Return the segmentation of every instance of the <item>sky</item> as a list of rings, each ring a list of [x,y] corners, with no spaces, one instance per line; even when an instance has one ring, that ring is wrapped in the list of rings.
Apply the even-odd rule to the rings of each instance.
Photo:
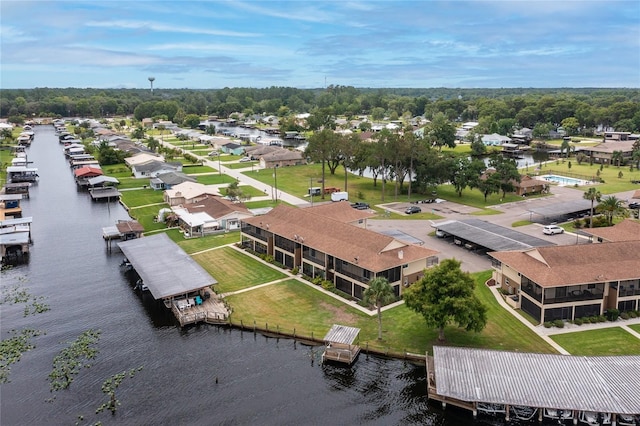
[[[150,88],[149,77],[154,77],[154,89],[172,88],[213,89],[228,87],[272,87],[321,88],[330,85],[378,88],[500,88],[615,87],[640,88],[640,1],[545,0],[541,1],[356,1],[345,0],[285,1],[93,0],[87,1],[53,0],[44,1],[4,0],[0,1],[0,88],[68,87],[87,88]]]

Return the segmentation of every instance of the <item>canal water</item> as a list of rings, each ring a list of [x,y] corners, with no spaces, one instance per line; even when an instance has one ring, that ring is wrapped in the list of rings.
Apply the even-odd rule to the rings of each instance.
[[[351,368],[318,363],[322,348],[223,327],[203,325],[180,329],[166,310],[135,291],[119,269],[122,253],[108,254],[101,236],[101,229],[129,216],[118,203],[92,202],[87,192],[78,191],[52,126],[38,126],[28,157],[39,170],[40,182],[31,189],[31,198],[23,201],[24,216],[33,216],[33,243],[29,263],[2,273],[2,288],[19,283],[32,295],[45,297],[51,310],[41,314],[23,316],[24,305],[2,305],[0,323],[3,340],[14,329],[33,328],[47,333],[33,339],[36,348],[24,354],[18,363],[12,365],[8,383],[0,385],[0,425],[72,425],[83,415],[82,424],[162,425],[285,425],[290,424],[457,425],[471,422],[470,414],[453,410],[442,413],[438,405],[427,404],[425,370],[421,365],[362,354]],[[52,369],[53,358],[74,339],[88,329],[100,330],[99,352],[90,368],[81,370],[68,390],[50,393],[47,378]],[[116,392],[121,403],[114,417],[109,412],[96,415],[95,410],[108,399],[101,391],[103,381],[114,374],[137,367],[144,368],[132,378],[126,378]]]

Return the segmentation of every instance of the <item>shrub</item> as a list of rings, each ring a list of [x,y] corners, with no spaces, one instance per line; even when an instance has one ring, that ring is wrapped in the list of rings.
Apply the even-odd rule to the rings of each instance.
[[[614,308],[615,309],[608,309],[606,312],[606,318],[610,321],[616,321],[618,318],[620,314],[620,312],[619,310]]]
[[[588,318],[590,323],[597,323],[597,316],[592,316]]]
[[[323,281],[323,278],[319,276],[316,276],[316,277],[312,279],[312,283],[316,285],[320,285]]]
[[[291,274],[296,275],[298,275],[299,271],[299,268],[298,267],[294,267],[291,271]]]
[[[552,322],[544,322],[544,324],[543,324],[545,328],[550,328],[554,325],[553,324]]]
[[[628,314],[630,318],[635,318],[639,315],[634,311],[630,311]]]
[[[558,328],[563,328],[565,324],[563,320],[558,319],[558,320],[553,321],[553,325]]]
[[[603,315],[600,315],[595,318],[597,318],[597,322],[602,323],[602,322],[606,322],[607,318]]]
[[[624,319],[625,320],[629,319],[630,316],[629,315],[627,312],[623,312],[620,314],[620,318]]]
[[[583,319],[581,318],[576,318],[573,322],[574,324],[579,326],[583,324]]]
[[[327,280],[323,280],[321,284],[322,288],[326,290],[330,290],[334,288],[334,285],[332,281]]]

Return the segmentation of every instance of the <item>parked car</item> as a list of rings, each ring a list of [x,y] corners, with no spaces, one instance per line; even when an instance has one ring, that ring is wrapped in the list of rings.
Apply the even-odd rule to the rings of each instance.
[[[243,157],[238,161],[242,163],[243,162],[247,162],[251,161],[251,158],[247,157]]]
[[[356,203],[352,203],[351,206],[352,207],[359,210],[368,210],[370,206],[369,205],[368,203],[360,202],[354,202]]]
[[[556,225],[548,225],[543,228],[543,233],[547,235],[563,234],[564,230],[564,229]]]
[[[213,157],[214,157],[219,155],[220,154],[216,151],[212,151],[207,155]]]
[[[420,213],[422,212],[421,208],[417,206],[410,206],[405,210],[405,214],[409,214]]]
[[[628,206],[629,209],[640,209],[640,203],[636,202],[631,202],[633,203],[629,203]]]

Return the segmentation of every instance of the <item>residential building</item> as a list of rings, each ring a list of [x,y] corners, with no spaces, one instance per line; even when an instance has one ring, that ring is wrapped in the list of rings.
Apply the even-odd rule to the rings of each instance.
[[[549,182],[533,178],[527,175],[522,176],[520,182],[513,181],[514,191],[516,195],[523,196],[537,194],[542,193],[549,190]]]
[[[357,214],[364,221],[370,214],[366,212],[352,209],[348,203],[333,203],[331,210],[323,206],[304,208],[296,208],[281,204],[265,215],[244,219],[241,224],[242,245],[256,252],[273,256],[275,260],[290,268],[298,267],[308,277],[320,277],[332,282],[337,289],[357,299],[362,298],[370,280],[376,277],[385,277],[393,287],[396,296],[400,296],[404,288],[423,278],[425,269],[438,263],[437,251],[421,246],[406,243],[389,236],[377,233],[352,224]]]
[[[291,166],[307,164],[303,156],[302,152],[289,150],[287,149],[281,148],[277,150],[260,156],[259,163],[261,168],[269,168]]]
[[[573,320],[577,318],[604,314],[607,309],[617,308],[621,311],[636,310],[640,308],[640,239],[633,241],[625,241],[597,244],[539,247],[526,250],[490,252],[489,256],[493,258],[493,281],[512,296],[508,298],[515,308],[520,308],[540,323],[556,320]]]
[[[162,173],[150,179],[150,187],[155,190],[163,190],[170,189],[174,186],[180,184],[184,182],[190,182],[195,183],[196,179],[185,174],[184,173],[175,171],[175,172]]]
[[[173,162],[169,163],[152,160],[144,163],[134,165],[131,167],[133,176],[137,179],[142,178],[151,178],[163,174],[174,172],[181,172],[183,165],[179,162]]]
[[[622,153],[621,165],[624,164],[631,158],[633,150],[633,145],[635,141],[631,140],[622,140],[620,141],[613,141],[603,142],[594,146],[581,146],[575,150],[578,152],[583,153],[590,157],[590,161],[595,163],[612,164],[614,159],[614,152],[618,151]]]
[[[219,195],[218,191],[215,189],[199,183],[188,182],[184,182],[174,186],[170,189],[164,191],[164,201],[171,206],[183,205],[196,203],[210,195]]]
[[[196,203],[191,203],[173,207],[172,210],[178,217],[179,226],[189,233],[190,237],[198,235],[203,236],[210,233],[221,230],[232,230],[239,229],[240,225],[240,221],[255,216],[246,207],[243,203],[236,203],[218,196],[207,195]]]
[[[132,166],[145,163],[149,161],[164,161],[164,157],[160,155],[148,153],[142,153],[136,154],[125,158],[125,162],[127,166],[131,168]]]
[[[495,133],[488,135],[483,135],[481,139],[484,145],[489,146],[496,146],[511,142],[511,138]]]
[[[597,228],[585,228],[583,232],[593,237],[593,242],[607,242],[630,241],[640,240],[640,222],[630,219],[626,219],[613,226]],[[640,264],[637,268],[640,269]]]

